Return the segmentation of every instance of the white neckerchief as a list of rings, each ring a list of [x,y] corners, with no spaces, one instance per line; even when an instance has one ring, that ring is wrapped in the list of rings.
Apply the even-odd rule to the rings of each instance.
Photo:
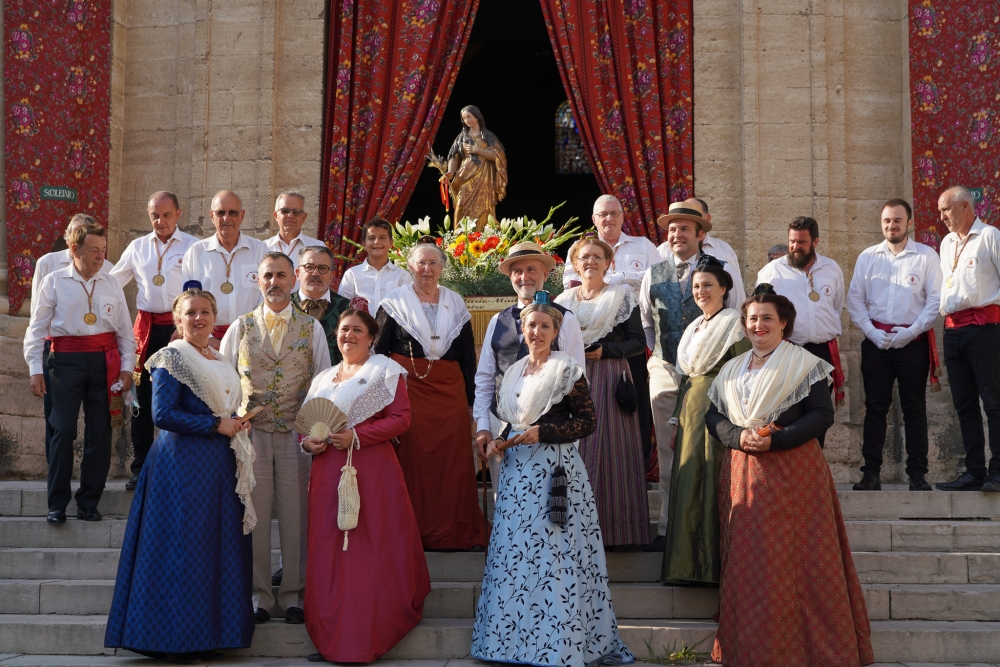
[[[756,429],[772,422],[786,410],[806,397],[815,383],[824,378],[830,383],[831,365],[802,348],[786,341],[782,341],[762,368],[757,371],[753,385],[745,404],[740,397],[739,377],[748,372],[751,350],[729,361],[722,369],[709,390],[708,397],[735,425],[745,428]]]
[[[147,360],[146,367],[150,372],[155,368],[163,368],[174,378],[189,388],[201,400],[205,403],[216,417],[229,418],[238,408],[242,400],[242,393],[239,374],[220,353],[208,347],[217,360],[213,362],[204,358],[196,347],[183,340],[175,340]],[[249,494],[256,483],[253,471],[253,462],[256,456],[251,442],[245,430],[241,430],[229,440],[236,458],[237,475],[236,492],[245,508],[243,522],[243,534],[250,534],[258,520]]]
[[[580,287],[572,288],[563,292],[555,298],[555,302],[573,312],[580,324],[584,347],[588,346],[604,338],[616,326],[628,320],[636,304],[635,296],[631,288],[626,284],[606,285],[598,296],[590,301],[580,301],[579,296]],[[589,304],[591,308],[581,308],[581,304]]]
[[[464,324],[470,320],[471,316],[461,296],[445,287],[439,286],[437,321],[433,331],[412,283],[395,289],[380,302],[380,307],[414,338],[420,343],[428,360],[440,359],[448,350],[461,331]]]
[[[523,373],[530,359],[526,356],[513,364],[506,372],[499,393],[498,414],[503,421],[510,423],[514,431],[523,431],[528,428],[571,392],[576,381],[583,376],[583,369],[572,356],[564,352],[554,351],[534,375],[524,377]]]
[[[369,419],[394,401],[400,375],[406,377],[407,371],[400,365],[384,355],[372,354],[360,370],[351,378],[338,384],[333,382],[342,364],[330,368],[315,376],[305,399],[304,403],[314,398],[325,398],[334,403],[347,417],[347,428],[351,428]]]
[[[703,315],[695,319],[685,330],[677,349],[677,366],[685,376],[702,376],[711,371],[733,344],[744,338],[743,328],[740,322],[740,315],[736,310],[727,308],[720,311],[705,324]]]

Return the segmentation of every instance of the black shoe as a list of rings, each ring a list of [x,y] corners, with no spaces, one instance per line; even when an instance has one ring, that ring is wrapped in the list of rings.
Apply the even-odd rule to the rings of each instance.
[[[77,519],[87,521],[101,521],[103,517],[99,511],[95,508],[80,508],[77,512]]]
[[[131,477],[125,486],[125,490],[129,491],[133,491],[136,489],[138,478],[138,473],[134,473]]]
[[[253,613],[254,619],[255,624],[262,624],[268,622],[271,618],[270,613],[266,610],[262,608],[256,608]]]
[[[307,656],[307,660],[311,662],[328,662],[322,655],[321,653],[317,652],[318,653],[311,654]]]
[[[983,478],[974,476],[968,472],[964,472],[954,481],[943,483],[939,483],[935,486],[938,490],[949,491],[981,491],[983,484]]]
[[[926,480],[923,475],[911,475],[909,481],[909,491],[931,491],[933,490],[930,484]]]
[[[271,581],[272,586],[280,586],[282,581],[283,575],[283,568],[279,568],[279,570],[275,572],[272,576]]]
[[[285,610],[285,624],[304,624],[304,614],[302,609],[297,607],[290,607]]]
[[[648,552],[663,552],[665,549],[665,536],[659,534],[653,542],[647,544],[643,547],[643,551]]]
[[[47,519],[46,519],[49,524],[56,525],[60,524],[65,523],[66,519],[66,514],[64,510],[50,510],[47,515]]]
[[[879,473],[865,472],[861,481],[853,485],[853,489],[857,491],[876,491],[881,490],[881,485]]]
[[[983,492],[1000,492],[1000,474],[996,474],[988,477],[983,484],[981,490]]]

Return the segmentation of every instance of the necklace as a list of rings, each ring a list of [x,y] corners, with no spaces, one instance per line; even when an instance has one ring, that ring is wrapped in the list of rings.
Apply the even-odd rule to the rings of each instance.
[[[956,243],[953,256],[952,269],[952,275],[949,276],[946,282],[946,286],[950,289],[954,286],[954,273],[966,245],[971,237],[971,234],[967,234],[965,238],[960,245]]]
[[[703,316],[703,323],[707,323],[721,312],[724,308],[721,308],[718,310],[710,316]]]
[[[345,368],[344,364],[341,364],[340,368],[332,381],[333,384],[338,384],[353,378],[364,364],[370,357],[368,354],[360,364],[356,364],[354,369],[349,374],[345,374],[344,368]]]
[[[758,356],[755,351],[751,351],[753,359],[759,363],[763,363],[765,360],[773,354],[775,350],[773,349],[772,351],[762,356]]]
[[[87,288],[86,283],[82,283],[82,286],[87,296],[88,304],[88,312],[83,316],[84,323],[91,326],[97,323],[97,317],[93,312],[93,296],[96,289],[97,281],[95,280],[93,285],[89,291]]]
[[[600,296],[603,291],[604,285],[593,294],[589,296],[584,296],[583,291],[583,287],[581,286],[577,288],[577,297],[579,301],[590,301]]]
[[[208,351],[209,347],[207,345],[203,347],[196,344],[193,341],[187,340],[188,343],[197,349],[202,356],[208,359],[214,359],[214,356]]]

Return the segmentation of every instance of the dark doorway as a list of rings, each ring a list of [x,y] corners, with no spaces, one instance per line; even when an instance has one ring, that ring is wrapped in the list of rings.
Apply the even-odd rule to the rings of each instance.
[[[460,108],[473,103],[481,109],[488,127],[504,146],[508,163],[509,179],[506,198],[497,205],[497,218],[527,216],[541,221],[551,206],[567,201],[552,220],[558,226],[574,215],[589,226],[593,202],[601,193],[593,174],[557,174],[555,165],[556,111],[566,97],[538,0],[481,0],[467,49],[450,99],[433,146],[436,153],[444,157],[460,130]],[[440,200],[437,170],[425,166],[401,220],[412,222],[429,214],[434,226],[441,226],[445,212]]]

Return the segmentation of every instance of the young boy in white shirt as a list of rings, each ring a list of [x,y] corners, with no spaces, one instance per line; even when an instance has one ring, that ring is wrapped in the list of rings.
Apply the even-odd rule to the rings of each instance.
[[[345,273],[337,291],[341,296],[351,300],[362,298],[366,300],[368,312],[373,316],[377,315],[379,304],[383,298],[398,287],[412,283],[412,278],[408,272],[391,262],[388,255],[392,245],[392,228],[389,222],[380,218],[375,218],[364,225],[361,231],[367,258],[360,264],[349,268]]]

